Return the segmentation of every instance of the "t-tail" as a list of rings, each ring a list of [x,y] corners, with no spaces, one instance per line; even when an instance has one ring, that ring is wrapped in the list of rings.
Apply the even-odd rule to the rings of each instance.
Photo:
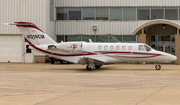
[[[35,25],[33,23],[27,22],[15,22],[13,23],[4,23],[7,25],[16,25],[19,29],[20,31],[23,35],[25,39],[29,42],[30,42],[30,44],[36,45],[51,44],[56,44],[56,42],[45,33]]]

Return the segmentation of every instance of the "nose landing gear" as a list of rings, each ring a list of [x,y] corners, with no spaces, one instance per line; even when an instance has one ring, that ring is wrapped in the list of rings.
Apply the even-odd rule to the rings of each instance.
[[[158,63],[155,67],[156,70],[160,70],[161,68],[161,67]]]

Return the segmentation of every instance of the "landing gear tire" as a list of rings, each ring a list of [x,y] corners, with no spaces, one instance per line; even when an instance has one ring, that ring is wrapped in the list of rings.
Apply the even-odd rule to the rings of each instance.
[[[95,65],[96,70],[97,69],[100,69],[101,65]]]
[[[51,64],[54,64],[55,63],[55,59],[53,58],[51,58]]]
[[[161,68],[161,66],[160,65],[156,65],[155,68],[156,70],[160,70]]]
[[[92,68],[89,68],[89,65],[87,65],[86,68],[87,71],[92,71]]]

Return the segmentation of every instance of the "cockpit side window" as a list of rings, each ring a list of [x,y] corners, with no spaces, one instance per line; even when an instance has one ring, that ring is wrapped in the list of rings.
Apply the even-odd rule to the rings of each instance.
[[[146,50],[147,51],[151,51],[151,48],[149,46],[145,45],[144,46]]]
[[[139,45],[139,50],[141,51],[145,51],[144,47],[142,46],[144,45]]]

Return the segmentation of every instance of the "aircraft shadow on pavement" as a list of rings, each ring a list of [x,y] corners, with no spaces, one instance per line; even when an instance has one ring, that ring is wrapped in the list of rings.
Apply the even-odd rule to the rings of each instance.
[[[128,69],[124,68],[117,68],[107,67],[103,67],[99,69],[94,69],[91,71],[109,71],[113,70],[120,71],[159,71],[154,69],[156,68],[148,69],[150,68],[146,69],[130,69],[126,68]],[[73,71],[88,71],[84,68],[53,68],[51,69],[46,69],[44,70],[49,70],[62,71],[66,70]],[[160,71],[169,71],[171,70],[169,69],[163,69],[161,70]]]

